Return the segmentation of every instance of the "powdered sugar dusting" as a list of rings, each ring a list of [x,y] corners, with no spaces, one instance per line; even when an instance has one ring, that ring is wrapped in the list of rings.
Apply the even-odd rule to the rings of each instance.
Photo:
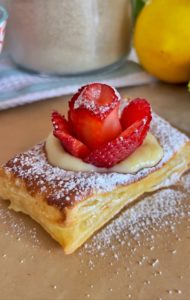
[[[93,87],[94,83],[93,84],[90,89],[90,101],[88,98],[86,94],[86,88],[83,89],[78,97],[75,101],[74,105],[74,109],[83,108],[85,108],[92,112],[94,113],[92,114],[98,115],[103,118],[106,114],[107,113],[116,107],[117,103],[121,100],[121,96],[120,95],[114,87],[111,87],[113,91],[113,100],[111,103],[102,105],[98,104],[97,106],[96,100],[93,100],[99,98],[101,93],[101,89],[96,87]],[[87,87],[89,86],[88,84]],[[92,96],[93,94],[93,98]]]
[[[169,160],[172,156],[174,152],[175,153],[183,146],[185,142],[189,141],[189,138],[173,127],[166,121],[157,115],[153,113],[153,118],[150,129],[155,136],[156,137],[157,137],[160,142],[160,143],[164,150],[164,156],[161,162],[160,163],[162,164]]]
[[[41,144],[22,154],[18,155],[7,163],[4,167],[6,172],[15,174],[17,177],[25,180],[28,189],[30,193],[39,193],[39,190],[45,197],[49,204],[55,204],[61,208],[72,205],[76,202],[81,200],[95,193],[99,193],[111,191],[117,186],[129,184],[136,181],[160,168],[163,164],[171,158],[175,152],[183,146],[185,142],[189,140],[186,136],[175,129],[168,123],[156,115],[153,115],[153,119],[151,127],[151,131],[159,141],[164,150],[164,155],[159,164],[152,168],[146,168],[134,174],[105,173],[89,172],[76,172],[66,171],[57,167],[53,167],[48,162],[44,150],[44,144]],[[172,178],[167,184],[169,185],[173,183]]]
[[[182,185],[184,189],[169,188],[161,190],[151,195],[146,197],[142,200],[131,207],[127,209],[102,230],[93,237],[90,242],[85,244],[85,250],[90,252],[94,251],[98,251],[113,245],[113,240],[117,240],[120,245],[125,245],[130,238],[134,240],[138,241],[141,234],[147,234],[150,228],[155,231],[164,229],[164,228],[169,226],[172,231],[175,231],[175,226],[179,221],[185,217],[190,217],[189,204],[186,200],[190,195],[190,173],[185,175],[184,175],[180,181],[178,186]],[[172,216],[172,219],[167,217]]]

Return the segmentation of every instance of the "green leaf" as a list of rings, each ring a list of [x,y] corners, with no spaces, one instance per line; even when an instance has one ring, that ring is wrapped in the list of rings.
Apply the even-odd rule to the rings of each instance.
[[[143,7],[147,0],[133,0],[134,10],[133,9],[134,14],[133,12],[134,16],[134,18],[135,20]]]

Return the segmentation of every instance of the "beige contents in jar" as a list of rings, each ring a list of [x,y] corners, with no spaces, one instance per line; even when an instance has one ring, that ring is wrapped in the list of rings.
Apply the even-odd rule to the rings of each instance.
[[[129,51],[130,45],[131,21],[131,0],[125,0],[55,0],[16,0],[12,1],[8,0],[3,0],[9,10],[10,17],[8,37],[9,43],[8,47],[14,61],[18,64],[30,69],[43,72],[64,74],[85,72],[98,69],[112,64],[126,56]]]

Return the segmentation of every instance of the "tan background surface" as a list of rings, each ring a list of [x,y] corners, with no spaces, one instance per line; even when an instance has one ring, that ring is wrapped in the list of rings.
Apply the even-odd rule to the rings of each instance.
[[[132,239],[130,249],[125,245],[119,249],[119,259],[115,259],[109,249],[102,249],[105,255],[87,253],[84,247],[73,255],[65,256],[60,246],[55,242],[34,222],[22,214],[7,211],[7,204],[0,200],[0,299],[4,300],[13,299],[43,299],[65,299],[69,300],[82,299],[146,299],[190,299],[190,231],[189,220],[184,218],[172,233],[170,228],[157,231],[153,230],[154,240],[151,244],[140,236],[140,246],[136,247]],[[50,114],[53,109],[62,110],[66,109],[68,97],[64,97],[40,102],[0,112],[0,163],[4,162],[16,153],[25,150],[46,137],[51,128],[50,119]],[[154,110],[180,129],[190,135],[190,96],[185,86],[175,86],[155,83],[149,86],[145,86],[122,89],[121,94],[126,95],[146,97],[151,103]],[[154,258],[159,259],[159,266],[154,269],[150,263]],[[139,261],[143,255],[147,257],[146,262],[141,265]],[[172,248],[176,250],[175,256],[172,252]],[[186,202],[190,204],[190,198]]]

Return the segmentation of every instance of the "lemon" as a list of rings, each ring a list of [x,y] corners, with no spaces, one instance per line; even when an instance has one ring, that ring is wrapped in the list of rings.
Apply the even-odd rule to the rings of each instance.
[[[153,0],[147,2],[137,19],[134,32],[134,45],[140,61],[144,68],[150,73],[159,79],[167,82],[176,83],[185,82],[190,80],[190,0]]]

